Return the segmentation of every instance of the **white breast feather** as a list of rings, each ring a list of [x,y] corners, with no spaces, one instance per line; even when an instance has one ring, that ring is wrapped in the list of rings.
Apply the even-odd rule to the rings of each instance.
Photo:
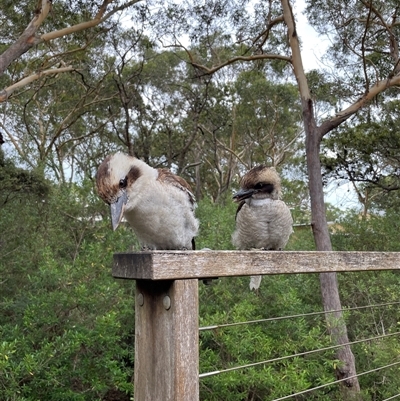
[[[290,236],[293,231],[292,228],[293,220],[289,209],[285,203],[281,200],[261,199],[256,200],[252,199],[249,204],[245,203],[238,213],[236,219],[236,229],[232,237],[232,242],[237,248],[242,250],[256,248],[263,248],[273,250],[283,249],[286,245]]]
[[[194,217],[193,207],[186,192],[170,184],[165,184],[155,179],[149,179],[149,177],[143,176],[136,181],[134,188],[134,195],[130,195],[125,214],[125,216],[135,232],[141,244],[150,249],[180,249],[184,248],[188,249],[192,249],[192,240],[197,234],[199,226],[199,221]]]

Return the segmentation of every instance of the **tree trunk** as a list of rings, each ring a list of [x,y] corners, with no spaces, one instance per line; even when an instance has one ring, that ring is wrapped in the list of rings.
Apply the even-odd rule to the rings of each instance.
[[[306,130],[306,145],[307,165],[309,180],[309,189],[311,204],[311,214],[313,234],[317,250],[322,251],[331,251],[332,249],[326,218],[323,190],[320,157],[320,134],[315,124],[315,120],[313,116],[311,99],[307,103],[304,99],[303,104],[303,114]],[[338,311],[342,309],[339,293],[337,277],[337,273],[320,273],[320,283],[322,299],[326,316],[327,327],[334,344],[345,344],[349,342],[346,325],[343,316],[342,312],[328,312],[334,310]],[[355,359],[353,354],[349,345],[345,345],[337,350],[337,358],[340,362],[336,369],[336,375],[337,379],[344,379],[356,375]],[[352,400],[361,399],[359,382],[357,377],[343,381],[341,389],[345,400]]]
[[[284,20],[288,28],[288,35],[289,43],[292,53],[292,63],[299,89],[302,104],[303,120],[306,136],[306,152],[309,190],[311,203],[311,216],[314,239],[317,251],[331,251],[332,249],[326,218],[320,157],[320,143],[325,132],[317,127],[313,109],[313,104],[303,66],[293,13],[289,0],[281,0],[284,14]],[[322,300],[326,314],[327,327],[333,343],[338,345],[348,343],[347,328],[341,312],[328,312],[342,309],[339,293],[337,277],[336,273],[321,273],[320,278]],[[344,345],[336,351],[339,364],[335,367],[337,379],[344,379],[356,374],[355,360],[349,345]],[[345,400],[361,400],[358,377],[342,381],[341,391]]]

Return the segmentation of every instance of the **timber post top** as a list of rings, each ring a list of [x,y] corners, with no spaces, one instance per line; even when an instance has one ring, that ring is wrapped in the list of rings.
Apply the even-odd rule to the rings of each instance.
[[[199,279],[205,278],[258,275],[298,273],[344,272],[374,270],[400,270],[400,252],[350,252],[296,251],[217,251],[205,250],[189,251],[148,251],[124,253],[115,253],[112,273],[115,278],[157,280]]]

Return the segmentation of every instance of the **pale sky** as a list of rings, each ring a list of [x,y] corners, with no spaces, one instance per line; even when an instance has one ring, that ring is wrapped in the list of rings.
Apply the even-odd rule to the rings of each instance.
[[[296,18],[296,24],[297,32],[302,44],[302,60],[305,71],[321,68],[322,66],[321,59],[328,47],[330,43],[328,39],[319,35],[308,23],[306,17],[302,11],[304,10],[305,4],[304,0],[298,0],[294,6],[294,10]],[[356,194],[351,183],[345,182],[332,182],[325,191],[325,201],[341,209],[356,208],[360,207]]]
[[[306,16],[303,13],[305,6],[304,0],[297,0],[293,8],[295,15],[297,33],[301,41],[302,47],[302,59],[305,70],[308,71],[319,67],[321,58],[329,45],[328,39],[319,35],[312,26],[308,24]]]

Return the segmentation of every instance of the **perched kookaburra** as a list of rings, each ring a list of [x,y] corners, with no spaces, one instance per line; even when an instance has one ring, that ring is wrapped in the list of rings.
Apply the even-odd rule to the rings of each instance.
[[[198,233],[199,223],[195,216],[194,211],[196,204],[189,185],[185,180],[166,169],[155,169],[138,159],[122,153],[116,153],[107,157],[99,167],[96,177],[98,195],[111,207],[112,226],[115,231],[124,215],[134,231],[143,249],[171,250],[176,249],[194,249],[194,238]]]
[[[289,209],[285,203],[280,199],[281,193],[281,185],[280,178],[275,169],[271,167],[257,166],[244,175],[240,182],[240,190],[233,197],[235,201],[239,203],[236,215],[236,229],[232,236],[232,243],[237,249],[244,250],[256,249],[273,250],[282,250],[286,245],[290,235],[293,231],[292,228],[293,220]],[[261,282],[261,276],[252,276],[250,282],[250,289],[258,289]]]

